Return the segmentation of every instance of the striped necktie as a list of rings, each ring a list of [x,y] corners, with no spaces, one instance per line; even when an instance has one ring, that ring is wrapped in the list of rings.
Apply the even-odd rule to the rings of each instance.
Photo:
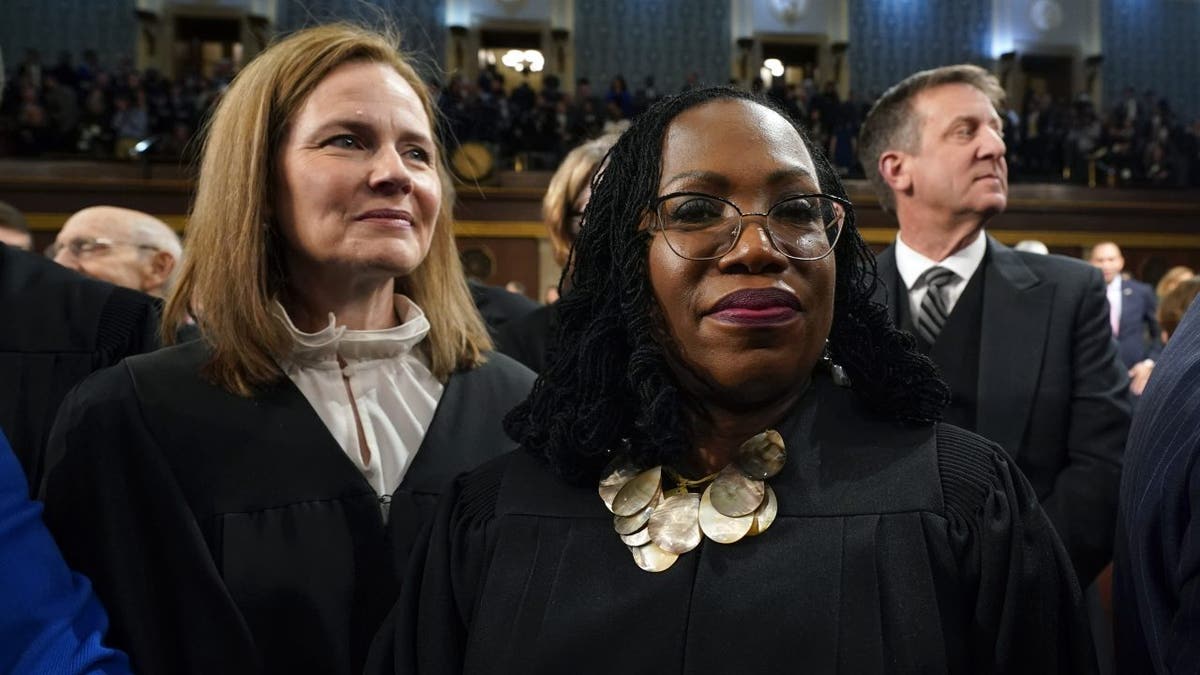
[[[958,275],[951,270],[940,266],[935,266],[927,270],[922,276],[926,281],[927,291],[920,306],[920,312],[916,324],[916,329],[921,338],[930,345],[934,344],[946,321],[949,311],[945,293],[947,285],[957,279]]]

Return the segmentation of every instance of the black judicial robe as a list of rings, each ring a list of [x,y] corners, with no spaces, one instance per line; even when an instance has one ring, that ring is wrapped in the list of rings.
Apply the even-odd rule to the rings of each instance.
[[[44,470],[43,460],[47,438],[58,407],[71,388],[95,370],[115,364],[126,356],[158,348],[159,301],[145,294],[85,277],[40,256],[0,244],[0,426],[9,439],[35,495]]]
[[[498,353],[479,369],[456,373],[449,379],[421,448],[391,501],[385,524],[380,499],[329,433],[302,394],[287,378],[251,398],[236,397],[202,380],[197,373],[209,354],[204,342],[193,342],[125,361],[88,379],[65,400],[49,442],[54,466],[45,486],[46,520],[71,566],[90,577],[112,620],[109,643],[128,652],[135,670],[144,673],[359,673],[372,637],[396,599],[412,544],[433,513],[437,495],[454,476],[514,447],[501,430],[502,416],[526,395],[534,376],[527,370]]]
[[[431,532],[418,551],[425,563],[411,565],[400,600],[374,644],[366,673],[388,673],[656,673],[1067,673],[1095,671],[1090,635],[1072,565],[1028,483],[994,443],[949,425],[906,430],[864,415],[848,393],[822,379],[780,427],[790,456],[784,470],[770,481],[779,498],[779,517],[766,533],[727,546],[706,540],[661,574],[641,571],[612,528],[612,519],[593,486],[572,487],[552,475],[543,462],[519,449],[460,478],[444,495]]]

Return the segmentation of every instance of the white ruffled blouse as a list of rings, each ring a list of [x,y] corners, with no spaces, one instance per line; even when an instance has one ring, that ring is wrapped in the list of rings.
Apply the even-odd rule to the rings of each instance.
[[[430,373],[428,357],[419,346],[431,328],[422,310],[405,295],[395,295],[395,311],[402,324],[385,330],[351,330],[338,325],[332,312],[327,327],[317,333],[300,332],[281,305],[276,306],[277,313],[293,337],[293,350],[280,364],[287,376],[296,384],[345,453],[381,497],[390,496],[400,484],[419,449],[445,387]],[[354,412],[356,408],[370,459],[364,464]]]

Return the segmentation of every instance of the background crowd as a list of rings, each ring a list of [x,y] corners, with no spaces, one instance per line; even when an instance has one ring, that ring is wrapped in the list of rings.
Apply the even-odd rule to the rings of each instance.
[[[161,160],[185,158],[192,137],[235,73],[229,61],[219,63],[210,77],[193,72],[174,82],[152,69],[139,72],[128,60],[113,64],[101,64],[94,50],[84,50],[80,59],[62,51],[53,64],[44,63],[38,51],[31,50],[10,67],[0,120],[0,156],[77,156],[126,158],[139,140],[154,139],[145,152]],[[1084,93],[1068,101],[1032,91],[1025,92],[1019,108],[1006,108],[1004,118],[1010,176],[1014,182],[1070,182],[1095,185],[1185,187],[1200,186],[1200,120],[1182,119],[1173,112],[1170,101],[1151,91],[1126,87],[1117,100],[1099,107]],[[473,81],[457,75],[433,85],[438,107],[445,119],[442,140],[450,150],[468,141],[485,144],[504,167],[552,170],[572,148],[606,133],[622,131],[660,97],[699,86],[695,72],[682,75],[678,83],[657,83],[650,75],[632,85],[620,74],[605,84],[580,77],[571,92],[555,74],[544,75],[539,91],[525,77],[515,83],[491,64]],[[820,83],[809,77],[798,83],[752,81],[750,88],[768,95],[805,124],[843,177],[862,178],[864,173],[856,157],[855,144],[863,118],[877,96],[854,93],[843,99],[832,82]]]
[[[181,158],[199,126],[235,73],[227,62],[218,65],[211,78],[193,74],[172,82],[153,69],[138,71],[127,59],[115,64],[102,64],[93,50],[85,50],[77,63],[70,52],[61,52],[54,64],[43,64],[39,53],[30,49],[23,60],[10,67],[0,115],[0,154],[25,157],[63,155],[97,158],[126,157],[137,142],[153,137],[157,140],[149,150],[156,157]]]

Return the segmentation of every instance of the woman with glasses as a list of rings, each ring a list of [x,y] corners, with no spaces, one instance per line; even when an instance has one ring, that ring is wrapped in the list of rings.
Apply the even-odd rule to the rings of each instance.
[[[452,237],[452,191],[437,138],[429,90],[390,36],[341,24],[301,30],[261,53],[235,78],[214,113],[207,134],[188,233],[189,254],[163,315],[164,327],[195,315],[204,339],[125,361],[78,387],[62,406],[49,446],[55,465],[44,488],[47,521],[70,563],[91,578],[112,619],[111,643],[127,652],[135,671],[150,673],[359,673],[374,633],[394,602],[415,537],[432,515],[437,495],[452,477],[514,447],[500,428],[503,415],[529,391],[533,374],[491,349],[491,342],[471,300]]]
[[[412,565],[390,629],[374,645],[368,673],[457,673],[1076,672],[1090,669],[1091,644],[1070,562],[1028,484],[995,444],[937,421],[949,395],[930,363],[870,299],[877,283],[871,253],[854,226],[853,211],[832,167],[794,122],[748,93],[719,88],[688,92],[652,107],[619,139],[597,179],[577,245],[570,292],[560,302],[561,350],[505,424],[523,448],[459,478],[441,503],[420,565]]]

